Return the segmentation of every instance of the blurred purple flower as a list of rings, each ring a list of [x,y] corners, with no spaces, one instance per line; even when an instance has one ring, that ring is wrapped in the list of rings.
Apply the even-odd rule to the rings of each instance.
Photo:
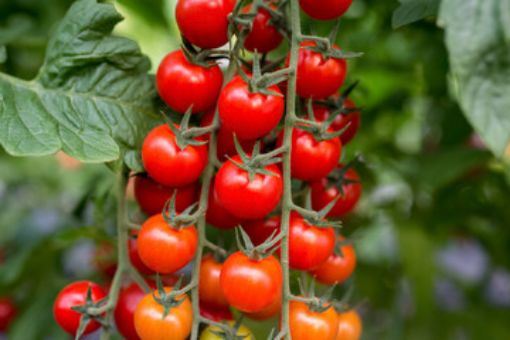
[[[497,306],[506,307],[510,307],[510,273],[504,269],[500,268],[496,268],[491,274],[487,285],[485,291],[485,296],[489,303]]]
[[[443,278],[437,278],[434,283],[434,291],[437,304],[442,309],[449,311],[457,311],[463,309],[465,305],[465,298],[463,293],[458,287],[455,283],[450,280]]]
[[[471,239],[455,239],[449,241],[447,245],[437,253],[436,262],[439,268],[448,276],[468,284],[475,284],[480,282],[483,278],[487,270],[489,263],[489,259],[487,254],[478,241]]]

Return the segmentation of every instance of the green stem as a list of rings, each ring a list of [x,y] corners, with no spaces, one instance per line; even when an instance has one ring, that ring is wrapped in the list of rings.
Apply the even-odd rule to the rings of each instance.
[[[282,205],[281,226],[281,231],[286,236],[282,239],[281,248],[281,262],[284,282],[283,287],[283,297],[281,319],[281,334],[287,339],[291,339],[289,328],[289,303],[291,299],[289,257],[289,225],[290,215],[293,205],[292,194],[291,171],[291,158],[292,130],[294,126],[296,118],[296,75],[301,32],[300,19],[300,9],[298,0],[290,0],[290,12],[291,32],[289,68],[289,74],[286,110],[286,116],[284,130],[284,138],[283,145],[288,148],[283,157],[284,192]]]

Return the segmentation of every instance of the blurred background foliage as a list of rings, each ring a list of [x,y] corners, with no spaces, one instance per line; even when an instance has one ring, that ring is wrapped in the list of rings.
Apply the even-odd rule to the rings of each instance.
[[[352,97],[363,110],[363,124],[360,134],[347,148],[346,160],[360,153],[367,164],[361,170],[364,187],[364,197],[356,213],[345,219],[344,233],[352,237],[359,255],[359,264],[352,283],[355,287],[352,301],[364,315],[364,339],[506,339],[510,333],[510,212],[507,205],[510,200],[510,186],[507,168],[487,151],[452,98],[449,77],[450,67],[444,41],[444,31],[436,26],[434,17],[394,30],[391,25],[393,12],[399,5],[397,1],[356,0],[342,23],[337,43],[345,49],[365,52],[364,57],[350,62],[349,82],[360,80],[360,85]],[[62,158],[50,157],[24,159],[11,157],[0,151],[0,240],[4,261],[0,269],[0,295],[13,296],[19,305],[19,315],[9,334],[8,339],[66,339],[52,321],[51,305],[59,289],[71,279],[89,277],[100,281],[92,259],[95,245],[111,241],[112,198],[110,192],[112,177],[109,169],[101,165],[87,165],[75,168]],[[8,57],[0,70],[25,79],[33,78],[42,62],[47,40],[58,19],[62,17],[72,0],[0,0],[0,46],[5,44]],[[118,0],[115,5],[127,19],[117,27],[117,33],[135,39],[152,61],[154,70],[165,53],[178,47],[180,40],[173,18],[173,0]],[[304,18],[305,30],[326,34],[332,25],[313,23]],[[251,322],[258,335],[264,334],[271,325],[258,326]]]

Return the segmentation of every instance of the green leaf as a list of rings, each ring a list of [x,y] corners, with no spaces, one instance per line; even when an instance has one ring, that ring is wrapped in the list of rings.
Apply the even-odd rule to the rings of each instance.
[[[393,28],[398,28],[423,19],[427,17],[436,16],[437,14],[440,0],[400,0],[401,4],[398,8],[394,11],[392,19],[392,24]]]
[[[453,83],[459,103],[468,119],[491,150],[496,156],[510,158],[509,150],[510,130],[510,116],[508,110],[510,103],[510,0],[449,0],[442,3],[440,11],[440,24],[445,27],[446,35],[446,42],[449,52]]]
[[[0,45],[0,64],[4,63],[7,59],[7,54],[6,49],[4,45]]]
[[[148,130],[155,124],[157,116],[153,104],[156,94],[152,77],[147,74],[151,62],[142,54],[136,43],[128,39],[111,35],[113,28],[122,18],[112,5],[100,3],[95,0],[78,0],[70,9],[50,39],[44,64],[35,80],[25,81],[0,73],[0,143],[8,153],[17,156],[37,156],[55,153],[60,150],[83,162],[107,162],[119,159],[120,155],[132,150],[137,150]]]

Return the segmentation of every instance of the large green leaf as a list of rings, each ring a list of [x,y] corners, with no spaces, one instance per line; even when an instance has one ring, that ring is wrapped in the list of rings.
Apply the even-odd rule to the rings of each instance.
[[[449,51],[453,80],[459,101],[468,119],[492,151],[499,157],[510,157],[508,148],[510,137],[510,0],[448,0],[442,2],[440,13],[440,24],[446,28],[446,43]]]
[[[155,121],[153,102],[156,95],[152,78],[147,73],[150,67],[149,59],[142,54],[136,43],[128,39],[111,35],[113,28],[122,18],[112,5],[100,3],[95,0],[79,0],[69,10],[49,41],[45,61],[36,79],[28,82],[0,73],[0,143],[8,153],[18,156],[34,156],[50,154],[62,150],[81,161],[90,162],[104,162],[116,160],[121,155],[138,149],[145,134]]]
[[[428,17],[437,15],[440,0],[400,0],[401,4],[394,12],[392,18],[392,24],[393,28],[397,28],[420,20]]]

